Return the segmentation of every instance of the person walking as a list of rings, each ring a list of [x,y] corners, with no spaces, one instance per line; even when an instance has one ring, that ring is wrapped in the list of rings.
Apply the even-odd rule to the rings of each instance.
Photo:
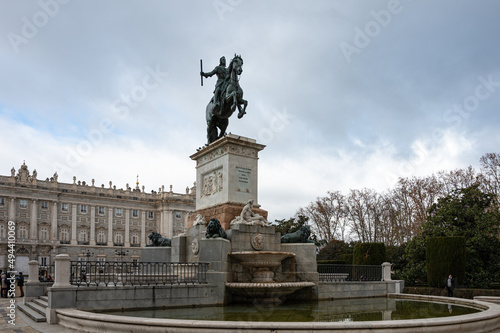
[[[24,297],[24,277],[22,272],[19,272],[19,276],[17,278],[17,286],[19,287],[20,291],[20,297]]]
[[[448,297],[453,297],[454,285],[454,280],[451,274],[446,278],[445,279],[445,286],[448,292]]]
[[[0,277],[1,291],[1,297],[6,298],[7,296],[7,276],[5,272],[0,272],[1,273]]]

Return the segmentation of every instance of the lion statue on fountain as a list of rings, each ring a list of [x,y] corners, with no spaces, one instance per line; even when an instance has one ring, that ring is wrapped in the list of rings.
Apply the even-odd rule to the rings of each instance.
[[[281,243],[316,243],[312,240],[308,239],[311,233],[310,227],[307,225],[303,225],[296,231],[295,232],[286,234],[281,237]]]
[[[171,245],[171,239],[163,237],[162,237],[160,233],[156,232],[152,232],[152,233],[148,235],[148,237],[151,241],[152,243],[145,246],[148,247],[170,247]]]
[[[227,235],[225,231],[223,229],[221,225],[219,220],[215,218],[212,218],[208,223],[205,235],[206,238],[215,238],[220,237],[226,239],[227,239]]]

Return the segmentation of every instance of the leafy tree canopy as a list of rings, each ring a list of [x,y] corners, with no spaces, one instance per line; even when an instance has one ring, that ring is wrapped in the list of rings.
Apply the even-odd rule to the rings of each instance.
[[[303,225],[307,224],[309,218],[302,215],[299,215],[295,218],[291,218],[287,220],[284,219],[280,220],[275,220],[274,226],[276,231],[278,231],[283,235],[294,232],[300,229]]]
[[[422,265],[422,261],[425,262],[425,249],[426,243],[430,237],[457,236],[463,236],[466,240],[466,248],[467,256],[465,285],[472,287],[488,287],[491,282],[500,280],[500,241],[498,237],[500,222],[499,208],[494,194],[481,192],[478,183],[465,188],[455,190],[449,195],[438,200],[429,210],[427,220],[423,225],[423,231],[421,236],[415,238],[408,244],[405,257],[408,261],[408,268],[404,275],[411,279],[425,276],[425,269]],[[407,283],[411,285],[414,280]]]
[[[307,225],[309,218],[305,216],[301,215],[297,215],[297,217],[294,217],[287,220],[284,219],[280,220],[275,220],[274,224],[275,230],[280,232],[282,236],[288,233],[292,233],[300,229],[303,225]],[[311,234],[309,238],[315,242],[317,246],[318,244],[317,237],[311,229]]]

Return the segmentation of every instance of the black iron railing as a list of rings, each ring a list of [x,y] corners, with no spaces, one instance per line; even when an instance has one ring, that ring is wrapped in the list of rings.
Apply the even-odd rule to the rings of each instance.
[[[382,281],[382,266],[378,265],[354,265],[318,264],[319,282],[331,282],[354,281]]]
[[[175,263],[153,262],[148,263],[144,262],[109,262],[89,261],[83,262],[71,261],[71,267],[70,284],[80,286],[129,286],[191,284],[207,284],[206,274],[209,263]]]

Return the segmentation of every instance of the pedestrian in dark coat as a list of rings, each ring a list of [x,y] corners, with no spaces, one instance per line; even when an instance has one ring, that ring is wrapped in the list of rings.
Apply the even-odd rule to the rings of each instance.
[[[447,288],[448,293],[448,297],[453,297],[453,293],[455,286],[454,280],[451,274],[446,278],[445,279],[444,281],[445,285],[446,290]]]

